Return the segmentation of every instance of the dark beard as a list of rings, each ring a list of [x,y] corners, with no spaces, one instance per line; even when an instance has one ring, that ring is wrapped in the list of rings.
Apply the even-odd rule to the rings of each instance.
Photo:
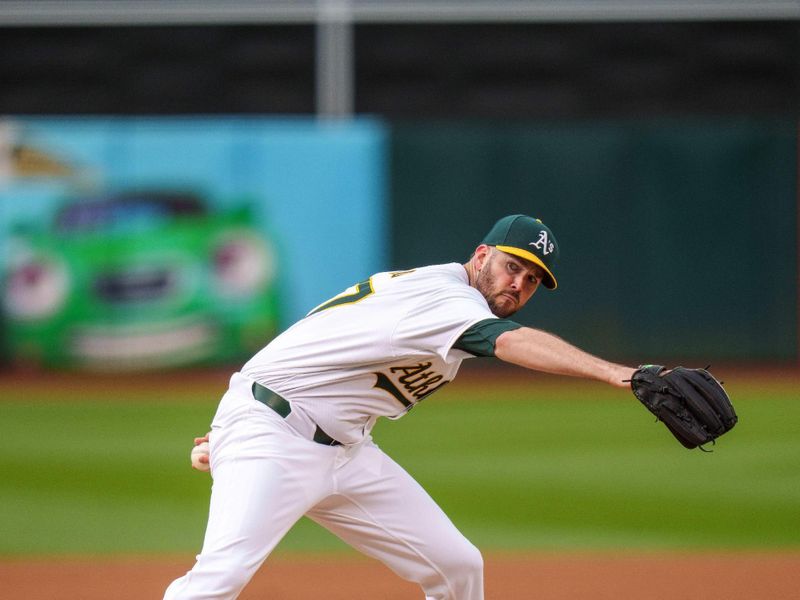
[[[492,313],[496,316],[502,318],[508,317],[516,313],[518,309],[513,310],[505,309],[500,309],[497,305],[496,300],[499,294],[490,296],[491,291],[494,286],[496,279],[490,273],[489,266],[494,259],[493,255],[484,266],[485,268],[478,272],[475,282],[475,287],[484,297]],[[517,295],[517,306],[519,306],[519,299]]]
[[[496,316],[500,318],[506,318],[516,313],[518,309],[508,310],[510,309],[501,310],[497,307],[497,303],[495,302],[495,298],[487,298],[487,303],[492,313]]]

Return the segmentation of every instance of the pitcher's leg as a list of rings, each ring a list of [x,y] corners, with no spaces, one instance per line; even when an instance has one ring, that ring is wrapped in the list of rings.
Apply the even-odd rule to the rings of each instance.
[[[351,461],[337,472],[337,492],[310,510],[308,516],[357,549],[380,560],[401,577],[419,583],[429,600],[483,600],[483,562],[479,551],[458,530],[423,488],[404,470],[375,446],[367,446]]]
[[[273,485],[276,466],[265,461],[251,461],[247,463],[222,465],[217,469],[210,505],[209,518],[203,547],[192,570],[169,586],[164,596],[165,600],[231,599],[236,598],[280,540],[304,512],[304,505],[296,501],[294,510],[289,510],[292,503],[278,502],[276,496],[278,486]]]
[[[211,452],[213,483],[208,521],[203,547],[192,570],[171,584],[164,595],[165,600],[235,599],[282,537],[310,507],[330,491],[333,459],[332,449],[301,438],[290,432],[282,420],[258,403],[257,407],[246,414],[246,418],[211,430]]]

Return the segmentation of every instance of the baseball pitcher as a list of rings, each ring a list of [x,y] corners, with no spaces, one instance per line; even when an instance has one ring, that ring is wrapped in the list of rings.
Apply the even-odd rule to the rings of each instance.
[[[193,569],[167,587],[166,600],[234,599],[291,527],[305,514],[363,553],[381,561],[401,577],[419,584],[428,600],[479,600],[483,598],[483,567],[480,553],[457,529],[422,487],[403,469],[373,443],[370,433],[379,417],[398,419],[454,378],[463,359],[491,356],[529,369],[602,381],[621,388],[632,386],[638,398],[676,433],[695,402],[712,422],[694,420],[694,438],[678,440],[690,448],[712,441],[735,424],[735,414],[716,380],[689,369],[691,379],[651,365],[639,369],[607,361],[583,351],[552,334],[515,323],[510,317],[527,303],[541,285],[552,290],[558,286],[554,272],[560,249],[552,231],[536,218],[514,214],[498,220],[465,264],[451,263],[372,275],[319,305],[257,353],[232,378],[215,414],[207,439],[211,451],[201,459],[209,465],[214,480],[204,544]]]

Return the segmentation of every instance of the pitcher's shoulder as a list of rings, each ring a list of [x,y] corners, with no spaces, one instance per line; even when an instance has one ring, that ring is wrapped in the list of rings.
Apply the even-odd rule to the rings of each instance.
[[[408,277],[415,279],[435,279],[440,278],[449,280],[455,283],[461,283],[468,284],[468,279],[464,266],[456,262],[452,263],[429,265],[406,270],[392,271],[387,274],[391,279]]]

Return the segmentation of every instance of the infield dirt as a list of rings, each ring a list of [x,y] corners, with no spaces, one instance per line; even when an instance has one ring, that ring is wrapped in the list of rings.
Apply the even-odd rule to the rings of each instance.
[[[574,554],[566,555],[490,556],[486,561],[486,598],[502,600],[671,600],[688,597],[710,600],[789,600],[798,598],[797,575],[800,571],[800,552],[782,554],[655,554],[639,555]],[[57,559],[15,560],[0,563],[0,577],[4,598],[31,600],[136,600],[161,598],[167,585],[191,566],[191,557],[162,559]],[[328,600],[419,600],[422,596],[418,586],[401,580],[381,564],[360,558],[320,556],[316,557],[273,557],[259,572],[240,597],[244,600],[317,600],[321,598]]]

